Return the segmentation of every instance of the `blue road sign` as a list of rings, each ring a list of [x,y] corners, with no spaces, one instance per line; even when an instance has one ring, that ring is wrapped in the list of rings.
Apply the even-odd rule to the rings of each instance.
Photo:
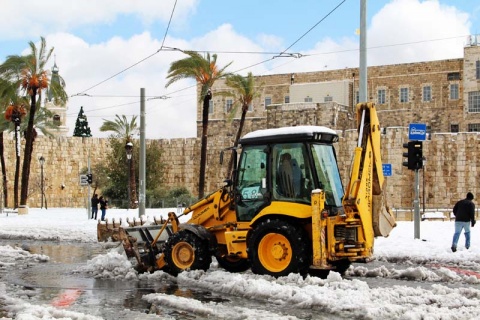
[[[392,176],[392,165],[390,164],[382,164],[383,175],[386,176]]]
[[[417,124],[413,123],[409,125],[409,140],[426,140],[426,124]]]

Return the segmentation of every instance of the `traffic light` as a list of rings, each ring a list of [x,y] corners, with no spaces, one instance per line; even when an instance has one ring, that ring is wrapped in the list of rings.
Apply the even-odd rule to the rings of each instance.
[[[89,173],[85,176],[87,176],[87,180],[88,184],[91,184],[93,181],[93,175],[90,173]]]
[[[406,147],[408,152],[404,153],[403,152],[403,157],[407,157],[407,161],[403,161],[403,166],[405,166],[410,170],[417,170],[422,169],[423,165],[423,164],[422,141],[418,141],[414,140],[416,141],[409,141],[408,143],[404,143],[403,146],[405,149]]]

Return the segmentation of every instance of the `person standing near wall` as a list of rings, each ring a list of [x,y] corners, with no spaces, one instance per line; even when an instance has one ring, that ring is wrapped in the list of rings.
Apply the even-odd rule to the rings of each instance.
[[[102,196],[101,195],[99,199],[100,209],[102,214],[101,217],[101,221],[104,221],[105,219],[106,212],[108,201]]]
[[[455,232],[453,238],[451,250],[456,253],[457,249],[457,244],[462,230],[464,230],[465,240],[465,246],[468,251],[470,244],[470,227],[474,227],[476,222],[475,217],[475,205],[473,202],[474,197],[472,193],[468,191],[466,198],[461,200],[456,203],[453,209],[453,212],[455,216]]]
[[[98,207],[99,202],[98,195],[99,194],[94,194],[92,198],[91,199],[91,208],[92,214],[91,219],[97,219]]]

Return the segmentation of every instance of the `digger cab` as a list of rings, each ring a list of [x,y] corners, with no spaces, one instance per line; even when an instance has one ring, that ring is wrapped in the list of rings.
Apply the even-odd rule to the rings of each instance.
[[[285,207],[292,203],[310,205],[312,189],[321,189],[325,191],[326,197],[326,207],[330,214],[336,214],[342,207],[343,188],[336,160],[333,144],[338,141],[338,136],[335,131],[322,126],[300,126],[298,127],[271,129],[256,131],[245,135],[239,142],[241,149],[240,157],[234,176],[234,183],[235,203],[238,221],[251,221],[265,208],[270,207],[274,204]],[[306,211],[310,212],[309,207],[304,207]]]

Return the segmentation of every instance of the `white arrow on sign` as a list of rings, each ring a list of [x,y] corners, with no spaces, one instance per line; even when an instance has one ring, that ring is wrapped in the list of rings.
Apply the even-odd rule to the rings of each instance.
[[[81,174],[79,177],[80,184],[81,186],[85,186],[88,185],[88,178],[86,174]]]

